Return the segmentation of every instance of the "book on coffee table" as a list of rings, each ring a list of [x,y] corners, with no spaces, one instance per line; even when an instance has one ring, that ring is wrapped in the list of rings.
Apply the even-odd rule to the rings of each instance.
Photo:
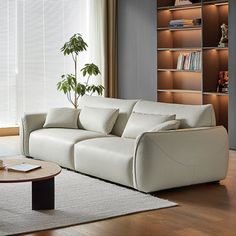
[[[24,172],[27,172],[41,168],[41,166],[40,165],[30,164],[23,163],[23,164],[16,165],[7,167],[8,171]]]

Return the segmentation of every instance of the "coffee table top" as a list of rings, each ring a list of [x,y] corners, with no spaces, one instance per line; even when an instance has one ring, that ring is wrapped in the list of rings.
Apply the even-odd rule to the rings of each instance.
[[[21,164],[23,163],[40,165],[42,167],[41,168],[27,172],[26,173],[22,172],[8,171],[7,169],[1,170],[0,171],[0,183],[11,183],[22,182],[37,181],[49,179],[57,175],[61,172],[61,167],[54,163],[26,158],[20,158],[18,159],[7,159],[3,160],[4,162],[4,166],[5,164],[8,166]]]

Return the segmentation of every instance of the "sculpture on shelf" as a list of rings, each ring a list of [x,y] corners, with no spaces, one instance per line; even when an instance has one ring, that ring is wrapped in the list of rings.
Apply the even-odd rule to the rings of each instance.
[[[218,83],[217,92],[222,93],[228,93],[228,89],[229,81],[228,71],[220,71],[219,74],[219,78]]]
[[[221,26],[221,34],[222,34],[218,47],[227,47],[228,45],[228,24],[227,26],[224,22]]]

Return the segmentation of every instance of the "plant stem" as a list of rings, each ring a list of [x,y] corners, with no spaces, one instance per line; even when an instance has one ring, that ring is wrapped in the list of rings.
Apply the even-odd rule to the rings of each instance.
[[[75,55],[75,61],[74,59],[75,65],[75,87],[76,89],[77,87],[77,55]],[[74,106],[76,110],[77,108],[77,91],[75,88],[74,98]]]
[[[67,98],[72,105],[74,106],[74,104],[71,98],[71,96],[70,92],[68,93],[67,94]]]
[[[88,86],[89,80],[91,76],[89,75],[86,82],[86,86]]]
[[[72,54],[72,58],[75,63],[75,58],[72,52],[71,56]]]

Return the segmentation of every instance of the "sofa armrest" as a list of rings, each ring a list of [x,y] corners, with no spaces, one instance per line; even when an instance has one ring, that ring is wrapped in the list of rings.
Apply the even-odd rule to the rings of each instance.
[[[20,146],[22,155],[29,156],[29,137],[31,132],[38,129],[43,128],[44,123],[46,119],[46,113],[37,113],[33,114],[25,114],[22,118],[20,124]]]
[[[136,141],[135,151],[133,163],[133,169],[134,187],[139,190],[144,192],[148,192],[200,183],[217,181],[225,178],[227,172],[229,155],[228,134],[224,127],[218,125],[218,127],[187,129],[173,131],[159,132],[147,132],[138,137]]]

